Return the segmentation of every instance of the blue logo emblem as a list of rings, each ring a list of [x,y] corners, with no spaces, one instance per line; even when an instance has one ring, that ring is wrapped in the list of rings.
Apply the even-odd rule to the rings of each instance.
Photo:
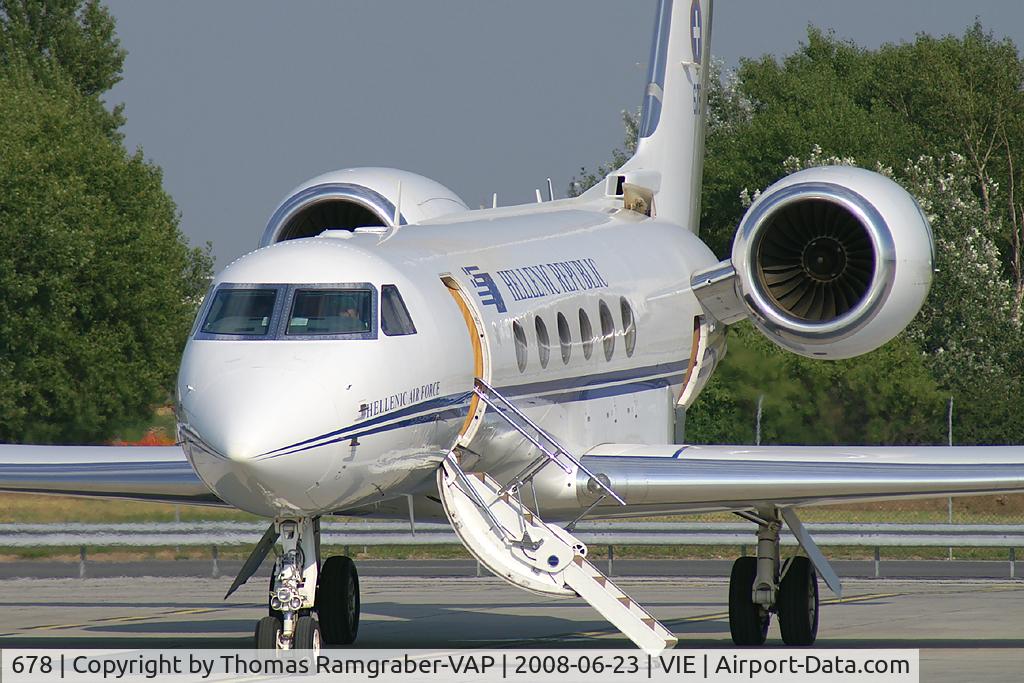
[[[702,20],[700,0],[693,0],[690,8],[691,28],[691,44],[693,57],[693,61],[697,64],[701,64],[702,48]]]
[[[483,305],[494,305],[499,313],[503,313],[507,312],[507,308],[492,276],[488,273],[480,271],[479,267],[475,266],[463,267],[463,271],[472,278],[473,284]]]

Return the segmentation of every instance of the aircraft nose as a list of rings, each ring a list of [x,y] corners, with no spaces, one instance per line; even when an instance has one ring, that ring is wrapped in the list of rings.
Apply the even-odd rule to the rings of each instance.
[[[338,411],[335,402],[326,387],[315,376],[274,369],[248,369],[220,377],[206,386],[191,391],[182,401],[190,427],[205,445],[223,457],[236,462],[247,462],[267,452],[293,444],[310,436],[328,431],[337,425]]]

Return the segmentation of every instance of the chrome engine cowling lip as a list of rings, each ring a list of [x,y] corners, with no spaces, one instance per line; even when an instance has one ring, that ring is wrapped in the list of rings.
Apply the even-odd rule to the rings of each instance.
[[[355,183],[333,182],[324,182],[304,189],[289,197],[272,215],[260,240],[260,248],[278,242],[282,230],[301,212],[317,204],[330,201],[344,200],[361,206],[380,218],[384,226],[390,227],[394,225],[395,206],[392,202],[377,191]],[[399,225],[407,224],[405,217],[399,214]]]
[[[891,230],[881,213],[861,194],[835,183],[813,181],[796,183],[774,191],[758,200],[742,221],[734,241],[732,262],[738,274],[742,296],[758,326],[768,333],[800,344],[820,346],[848,339],[868,325],[881,310],[895,281],[896,249]],[[848,311],[827,322],[810,321],[787,314],[765,289],[757,272],[756,259],[768,222],[779,211],[795,203],[812,200],[834,203],[849,212],[868,233],[875,255],[875,266],[872,280],[860,302]]]

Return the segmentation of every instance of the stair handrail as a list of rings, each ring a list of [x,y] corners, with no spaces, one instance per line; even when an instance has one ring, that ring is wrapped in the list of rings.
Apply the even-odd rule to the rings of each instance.
[[[563,455],[581,471],[590,477],[596,484],[621,505],[626,506],[625,500],[600,478],[591,471],[577,458],[542,428],[534,422],[522,411],[482,378],[475,377],[473,390],[487,405],[495,409],[496,414],[503,419],[518,432],[526,438],[552,462],[559,466],[567,474],[572,474],[572,468],[562,464],[558,459],[559,454]],[[553,454],[506,413],[488,394],[492,396],[503,404],[512,413],[546,440],[556,450]]]

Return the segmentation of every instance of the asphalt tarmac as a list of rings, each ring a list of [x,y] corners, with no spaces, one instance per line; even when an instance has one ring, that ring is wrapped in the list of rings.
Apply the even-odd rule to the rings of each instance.
[[[134,577],[127,578],[9,579],[0,581],[0,647],[248,648],[255,621],[265,613],[265,578],[254,578],[227,601],[222,600],[231,578]],[[921,650],[922,681],[1020,681],[1024,673],[1024,582],[993,579],[941,580],[846,579],[844,599],[839,602],[821,585],[823,603],[817,648],[908,648]],[[554,647],[627,648],[630,644],[580,599],[550,599],[519,591],[492,577],[415,577],[375,576],[366,566],[362,581],[362,618],[357,646],[364,648],[433,648],[438,647],[539,648]],[[726,607],[727,580],[719,577],[689,578],[673,577],[617,577],[616,582],[677,634],[680,648],[731,648]],[[768,647],[782,647],[776,624],[772,624]]]

